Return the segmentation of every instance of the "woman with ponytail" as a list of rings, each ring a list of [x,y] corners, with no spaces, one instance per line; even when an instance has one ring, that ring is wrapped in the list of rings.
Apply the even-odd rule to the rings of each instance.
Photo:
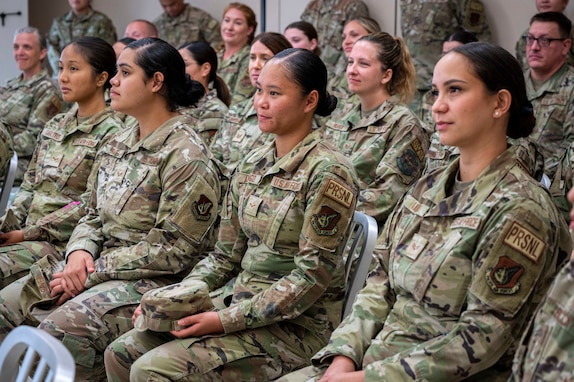
[[[76,362],[76,380],[105,380],[103,357],[104,348],[117,337],[133,327],[131,318],[145,290],[179,281],[201,258],[210,238],[210,233],[217,219],[220,195],[219,172],[208,156],[209,151],[188,121],[189,117],[178,113],[177,108],[194,104],[204,95],[203,86],[186,75],[184,62],[177,50],[164,41],[152,37],[131,42],[122,52],[117,62],[118,73],[111,79],[111,108],[134,117],[137,123],[115,135],[99,153],[98,164],[91,173],[87,191],[83,196],[86,212],[73,231],[66,248],[63,269],[53,265],[47,268],[41,259],[31,271],[32,276],[24,286],[24,296],[34,289],[36,301],[24,300],[24,314],[41,328],[61,340],[73,355]],[[6,332],[16,324],[9,321],[15,316],[0,304],[0,330]]]
[[[456,381],[470,379],[480,381],[507,380],[514,351],[527,320],[533,313],[561,264],[570,254],[571,245],[567,227],[548,194],[515,160],[516,146],[507,144],[507,136],[515,139],[528,136],[532,132],[535,121],[528,103],[522,71],[516,59],[503,48],[484,43],[470,43],[451,50],[439,60],[434,70],[432,87],[435,98],[432,111],[442,143],[458,147],[461,155],[450,164],[421,178],[402,199],[390,216],[377,242],[371,271],[364,287],[358,294],[351,312],[334,332],[327,346],[312,358],[313,365],[280,381],[305,381],[313,374],[320,381]]]
[[[338,117],[330,119],[326,122],[325,139],[336,145],[347,156],[351,159],[357,173],[361,187],[357,209],[376,219],[381,229],[388,216],[400,198],[421,175],[424,167],[424,157],[429,144],[428,138],[419,120],[407,106],[415,90],[415,70],[408,51],[403,41],[384,32],[379,32],[364,36],[356,41],[348,54],[347,76],[349,89],[358,97],[359,102],[352,102],[345,105]]]
[[[342,303],[344,262],[341,255],[357,199],[357,188],[353,170],[347,158],[322,139],[320,130],[313,129],[315,115],[328,116],[336,106],[336,99],[326,92],[327,70],[319,57],[306,49],[287,49],[269,59],[257,78],[254,102],[260,129],[274,137],[273,141],[250,152],[239,165],[231,181],[221,215],[222,220],[216,249],[197,265],[184,281],[169,290],[175,302],[191,294],[184,284],[192,285],[204,284],[211,294],[214,310],[196,314],[170,315],[169,319],[177,318],[178,329],[167,334],[133,330],[116,340],[106,351],[105,358],[108,381],[184,380],[189,381],[271,381],[286,372],[306,366],[314,352],[326,344],[331,331],[339,322]],[[150,318],[140,310],[136,310],[137,320]]]
[[[195,130],[202,138],[207,145],[209,145],[220,126],[227,111],[231,101],[230,93],[223,79],[217,75],[218,61],[216,52],[208,43],[201,41],[197,41],[185,45],[178,49],[184,61],[186,68],[186,72],[192,79],[197,81],[203,85],[206,93],[195,106],[188,108],[184,108],[179,111],[188,114],[196,119]]]

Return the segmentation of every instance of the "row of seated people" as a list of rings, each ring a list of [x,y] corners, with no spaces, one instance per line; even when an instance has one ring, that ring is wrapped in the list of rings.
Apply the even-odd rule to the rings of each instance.
[[[366,380],[375,375],[433,379],[459,379],[477,373],[507,375],[515,343],[572,246],[563,218],[508,139],[527,138],[534,128],[534,115],[527,98],[523,75],[516,60],[501,48],[485,44],[467,44],[442,57],[435,71],[433,112],[442,144],[459,148],[459,159],[422,177],[430,137],[406,103],[415,91],[415,70],[403,41],[382,32],[360,38],[349,54],[348,80],[359,102],[341,108],[333,118],[326,118],[336,108],[336,100],[327,94],[327,68],[317,56],[305,50],[292,50],[282,34],[264,33],[252,43],[250,75],[258,92],[228,116],[209,147],[195,131],[196,120],[177,110],[197,103],[205,93],[204,86],[185,77],[185,62],[180,53],[161,39],[145,39],[130,43],[117,60],[110,45],[96,38],[83,38],[65,47],[60,59],[59,81],[65,102],[75,102],[74,109],[51,120],[44,130],[16,200],[2,220],[6,230],[1,261],[4,287],[0,294],[0,336],[23,323],[38,325],[60,339],[74,355],[79,379],[138,380],[160,376],[171,380],[183,374],[190,380],[235,378],[269,380],[308,365],[313,355],[317,366],[333,365],[326,375],[358,371]],[[344,291],[342,245],[355,208],[375,217],[381,229],[374,270],[350,317],[333,334],[332,348],[321,350],[339,323]],[[181,315],[167,325],[139,305],[144,294],[165,286],[175,301],[192,284],[210,298],[214,311]],[[116,113],[126,114],[136,122],[126,128]],[[105,105],[105,89],[110,86],[111,108]]]

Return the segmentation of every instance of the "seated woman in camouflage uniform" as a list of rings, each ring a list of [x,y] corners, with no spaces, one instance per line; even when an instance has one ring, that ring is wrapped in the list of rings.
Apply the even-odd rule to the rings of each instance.
[[[85,202],[86,214],[75,228],[66,248],[66,260],[64,268],[45,258],[33,265],[21,297],[23,313],[30,324],[35,324],[61,340],[71,352],[76,362],[76,379],[81,380],[101,380],[104,376],[103,351],[112,340],[132,328],[131,317],[144,291],[181,280],[202,257],[210,238],[210,232],[216,220],[220,196],[219,171],[211,160],[209,151],[188,121],[189,117],[179,114],[176,108],[197,102],[204,93],[203,87],[186,76],[184,62],[177,50],[161,39],[147,38],[132,43],[122,52],[117,63],[118,72],[111,82],[111,105],[113,109],[134,117],[138,124],[116,134],[98,154],[98,165],[91,174],[87,190],[81,198]],[[9,330],[23,321],[4,304],[0,304],[0,335],[4,337]]]
[[[85,214],[80,202],[80,196],[85,192],[89,175],[94,165],[96,155],[113,133],[119,131],[123,126],[110,107],[106,106],[104,93],[110,86],[110,79],[115,72],[115,55],[111,46],[103,40],[95,37],[81,38],[65,47],[60,58],[58,79],[64,101],[74,104],[70,110],[51,119],[39,135],[35,151],[23,181],[12,204],[0,220],[0,286],[3,287],[25,275],[34,262],[49,254],[59,260],[63,260],[67,241],[78,221]]]
[[[336,99],[326,93],[327,71],[321,59],[305,49],[287,49],[268,61],[257,79],[257,90],[254,100],[261,130],[276,137],[274,141],[249,153],[239,166],[233,178],[223,207],[221,227],[215,250],[199,263],[185,279],[205,282],[211,291],[221,287],[219,298],[213,300],[217,310],[190,315],[177,321],[184,329],[167,333],[133,330],[116,340],[106,351],[105,358],[108,381],[182,380],[191,381],[241,380],[262,381],[271,380],[286,372],[306,365],[314,351],[325,345],[331,331],[340,318],[344,285],[341,275],[344,267],[340,251],[353,216],[357,195],[357,187],[353,170],[349,160],[321,137],[321,132],[313,129],[314,114],[326,116],[335,108]]]
[[[206,145],[210,144],[215,134],[221,125],[231,100],[229,91],[223,79],[217,75],[218,62],[215,50],[206,42],[200,41],[196,41],[183,46],[179,48],[179,52],[184,60],[186,67],[186,72],[192,79],[197,81],[203,85],[206,93],[195,106],[188,108],[183,108],[179,111],[188,114],[197,120],[195,124],[196,131],[203,139]]]
[[[374,257],[374,267],[363,290],[358,294],[352,311],[334,332],[326,346],[312,358],[313,366],[283,377],[281,381],[306,381],[312,376],[321,381],[459,381],[470,377],[482,381],[507,380],[514,349],[525,323],[546,291],[560,264],[570,254],[571,246],[567,228],[548,194],[515,160],[516,147],[507,144],[506,136],[517,138],[528,136],[533,130],[535,121],[519,64],[510,53],[500,47],[484,43],[472,43],[455,48],[443,56],[436,65],[433,78],[434,103],[433,114],[442,143],[459,147],[460,155],[452,164],[422,177],[402,199],[390,216],[378,240]]]
[[[347,69],[348,87],[358,98],[359,102],[349,102],[337,110],[342,111],[326,122],[324,138],[338,146],[341,151],[351,159],[357,173],[361,187],[357,209],[376,219],[380,229],[400,198],[421,175],[424,167],[425,153],[429,146],[428,137],[416,115],[406,106],[411,100],[415,90],[415,69],[403,40],[392,36],[385,32],[380,32],[359,38],[347,55],[349,63]]]
[[[223,18],[221,22],[221,34],[223,42],[223,48],[218,51],[218,74],[224,80],[228,87],[232,98],[230,103],[235,104],[251,97],[255,90],[250,81],[248,72],[249,52],[250,44],[252,43],[257,25],[256,16],[252,9],[243,3],[233,2],[228,4],[224,11]]]
[[[268,134],[262,133],[258,126],[258,122],[252,97],[231,107],[224,119],[223,123],[212,141],[210,148],[216,159],[220,161],[226,169],[228,175],[232,174],[238,164],[250,151],[271,141],[273,137]],[[249,76],[251,83],[255,87],[258,76],[265,63],[276,54],[292,46],[283,35],[273,32],[264,32],[255,37],[250,49],[249,62]]]
[[[348,56],[356,41],[362,37],[372,33],[382,32],[377,21],[368,17],[360,17],[348,21],[345,25],[342,33],[343,39],[341,44],[343,52],[336,65],[333,71],[330,75],[328,88],[330,92],[340,99],[347,99],[353,92],[349,89],[346,72],[348,61]]]

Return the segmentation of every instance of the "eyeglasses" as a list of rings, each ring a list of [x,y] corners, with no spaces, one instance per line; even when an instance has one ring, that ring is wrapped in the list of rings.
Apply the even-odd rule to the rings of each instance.
[[[565,38],[553,38],[543,37],[535,38],[535,37],[531,35],[526,35],[528,36],[522,36],[525,41],[527,46],[532,46],[535,41],[537,42],[540,47],[545,48],[549,47],[550,43],[554,41],[563,41],[567,39]]]

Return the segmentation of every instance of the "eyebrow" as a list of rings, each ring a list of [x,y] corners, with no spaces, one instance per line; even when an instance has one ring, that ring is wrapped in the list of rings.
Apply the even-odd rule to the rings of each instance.
[[[117,64],[118,69],[120,67],[125,67],[132,68],[132,66],[126,63],[121,63]]]
[[[455,83],[466,83],[468,82],[460,79],[451,79],[446,81],[443,84],[443,86],[447,86],[452,84]],[[436,84],[432,84],[432,86],[437,86]]]

